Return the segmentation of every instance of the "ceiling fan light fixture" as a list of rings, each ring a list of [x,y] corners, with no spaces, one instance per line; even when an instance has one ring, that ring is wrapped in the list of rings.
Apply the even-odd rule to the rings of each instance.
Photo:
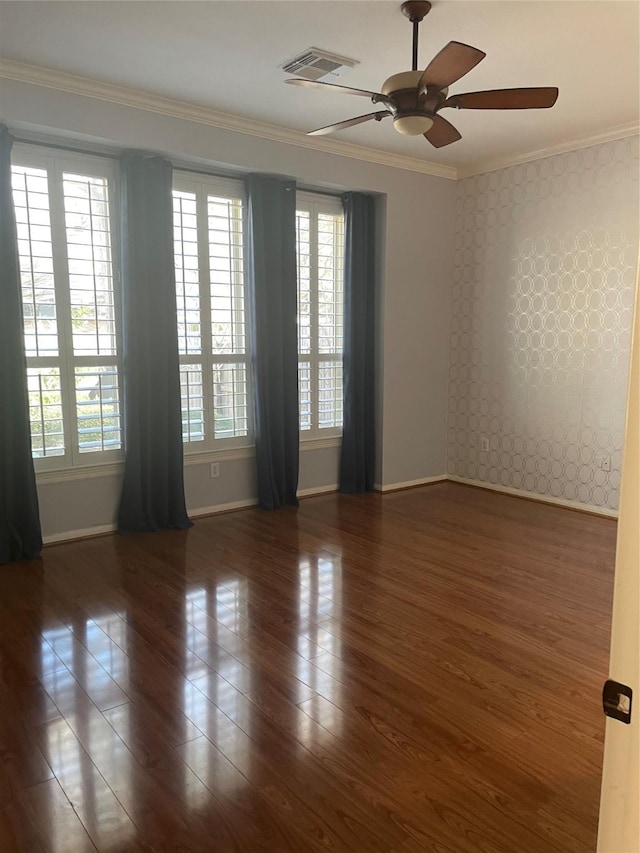
[[[325,135],[370,121],[380,122],[385,117],[392,117],[396,131],[403,135],[412,136],[422,135],[431,146],[438,149],[456,142],[462,138],[460,132],[439,114],[441,109],[448,108],[475,110],[522,110],[551,108],[556,102],[559,93],[557,87],[526,87],[469,92],[449,96],[449,87],[474,69],[486,56],[485,52],[461,42],[451,41],[435,56],[423,71],[418,70],[418,27],[432,6],[429,0],[405,0],[400,9],[413,25],[412,61],[411,70],[394,74],[385,80],[379,92],[338,85],[310,79],[286,79],[286,83],[368,98],[381,109],[310,131],[308,135]],[[295,60],[306,61],[307,55]]]
[[[404,135],[415,136],[423,134],[429,131],[433,125],[434,121],[431,117],[423,115],[407,115],[394,118],[394,126],[395,130]]]

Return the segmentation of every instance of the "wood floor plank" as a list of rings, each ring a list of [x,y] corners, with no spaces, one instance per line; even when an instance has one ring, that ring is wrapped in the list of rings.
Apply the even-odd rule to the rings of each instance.
[[[26,789],[17,800],[5,806],[3,818],[0,822],[0,849],[9,853],[64,853],[71,851],[79,853],[95,853],[96,849],[67,797],[56,779],[52,779]]]
[[[19,712],[15,702],[9,694],[2,694],[0,698],[0,804],[6,803],[17,797],[26,789],[38,783],[53,778],[52,770],[32,737],[32,727]]]
[[[616,524],[612,521],[451,483],[387,495],[325,495],[272,514],[255,508],[199,520],[193,529],[80,541],[46,548],[41,562],[0,566],[0,851],[10,853],[187,853],[587,853],[595,849],[604,724],[598,697],[607,672]]]
[[[136,831],[132,821],[101,772],[101,764],[108,759],[118,775],[126,778],[132,758],[124,745],[102,718],[101,713],[97,710],[74,715],[68,719],[53,720],[42,725],[37,736],[41,747],[62,789],[71,803],[82,824],[98,850],[122,846],[135,841]],[[105,727],[111,737],[104,738]]]

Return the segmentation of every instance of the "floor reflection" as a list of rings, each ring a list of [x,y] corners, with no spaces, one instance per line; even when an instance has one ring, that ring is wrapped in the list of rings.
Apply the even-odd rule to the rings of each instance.
[[[108,674],[122,686],[128,684],[129,676],[129,659],[124,651],[127,646],[127,623],[122,614],[114,613],[96,617],[86,622],[86,639],[85,644],[88,650]]]
[[[342,718],[338,711],[342,696],[342,659],[341,623],[342,599],[342,561],[340,556],[334,554],[300,558],[298,570],[298,617],[300,629],[297,640],[297,678],[313,689],[314,695],[304,703],[303,707],[324,728],[334,734],[339,734]],[[322,730],[315,726],[309,726],[307,720],[298,717],[298,739],[307,746],[321,736]]]
[[[42,684],[62,715],[44,723],[42,748],[48,762],[88,833],[101,850],[108,850],[127,841],[134,833],[134,825],[121,803],[131,799],[132,754],[100,713],[111,705],[121,706],[128,726],[130,704],[121,686],[128,686],[128,660],[122,649],[112,643],[101,627],[102,616],[73,625],[62,625],[42,631],[40,665]],[[57,802],[50,802],[50,850],[62,853],[68,853],[66,829],[56,819]],[[122,630],[126,631],[126,622],[117,614]]]
[[[343,683],[341,626],[342,604],[342,563],[340,555],[324,553],[299,560],[295,586],[271,613],[264,607],[262,586],[256,581],[252,601],[249,579],[231,574],[187,585],[177,590],[178,613],[169,610],[166,624],[160,616],[143,621],[138,613],[113,610],[64,622],[53,615],[38,641],[40,681],[61,714],[42,723],[41,749],[96,848],[106,851],[129,848],[138,822],[145,820],[148,793],[139,787],[141,769],[166,735],[184,762],[174,765],[179,795],[194,813],[207,807],[207,790],[218,797],[236,796],[261,770],[256,757],[280,728],[294,735],[306,757],[309,748],[340,732]],[[50,805],[51,851],[67,853],[64,829],[58,829],[53,800]],[[167,630],[167,657],[156,661],[153,640]],[[151,730],[156,713],[166,732],[154,734]],[[162,672],[162,689],[154,682],[155,672]],[[144,716],[145,702],[152,702],[152,714]]]
[[[183,713],[207,739],[198,738],[187,741],[182,750],[185,763],[184,797],[193,809],[201,802],[192,784],[192,770],[211,789],[226,794],[248,783],[242,774],[229,768],[229,761],[239,770],[246,766],[250,756],[251,710],[244,694],[252,690],[251,668],[225,650],[229,633],[240,634],[247,631],[248,615],[247,580],[236,578],[212,584],[210,588],[200,587],[189,590],[185,595],[185,631],[186,647],[185,676],[183,680]],[[207,671],[202,674],[203,662]]]
[[[215,596],[216,604],[215,617],[218,624],[238,634],[246,629],[248,604],[247,597],[247,580],[235,579],[216,586]]]

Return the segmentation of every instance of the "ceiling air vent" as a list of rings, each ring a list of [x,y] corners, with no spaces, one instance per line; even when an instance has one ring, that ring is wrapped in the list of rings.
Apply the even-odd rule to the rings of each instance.
[[[347,71],[357,65],[357,61],[343,57],[312,47],[280,66],[285,73],[290,74],[309,80],[330,82],[336,78],[343,76]]]

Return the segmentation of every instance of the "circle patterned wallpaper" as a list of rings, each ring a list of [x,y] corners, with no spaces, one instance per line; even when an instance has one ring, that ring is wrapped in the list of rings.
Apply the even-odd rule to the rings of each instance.
[[[448,406],[448,472],[466,478],[608,509],[618,508],[632,317],[638,255],[638,137],[632,137],[461,180],[457,200]]]

